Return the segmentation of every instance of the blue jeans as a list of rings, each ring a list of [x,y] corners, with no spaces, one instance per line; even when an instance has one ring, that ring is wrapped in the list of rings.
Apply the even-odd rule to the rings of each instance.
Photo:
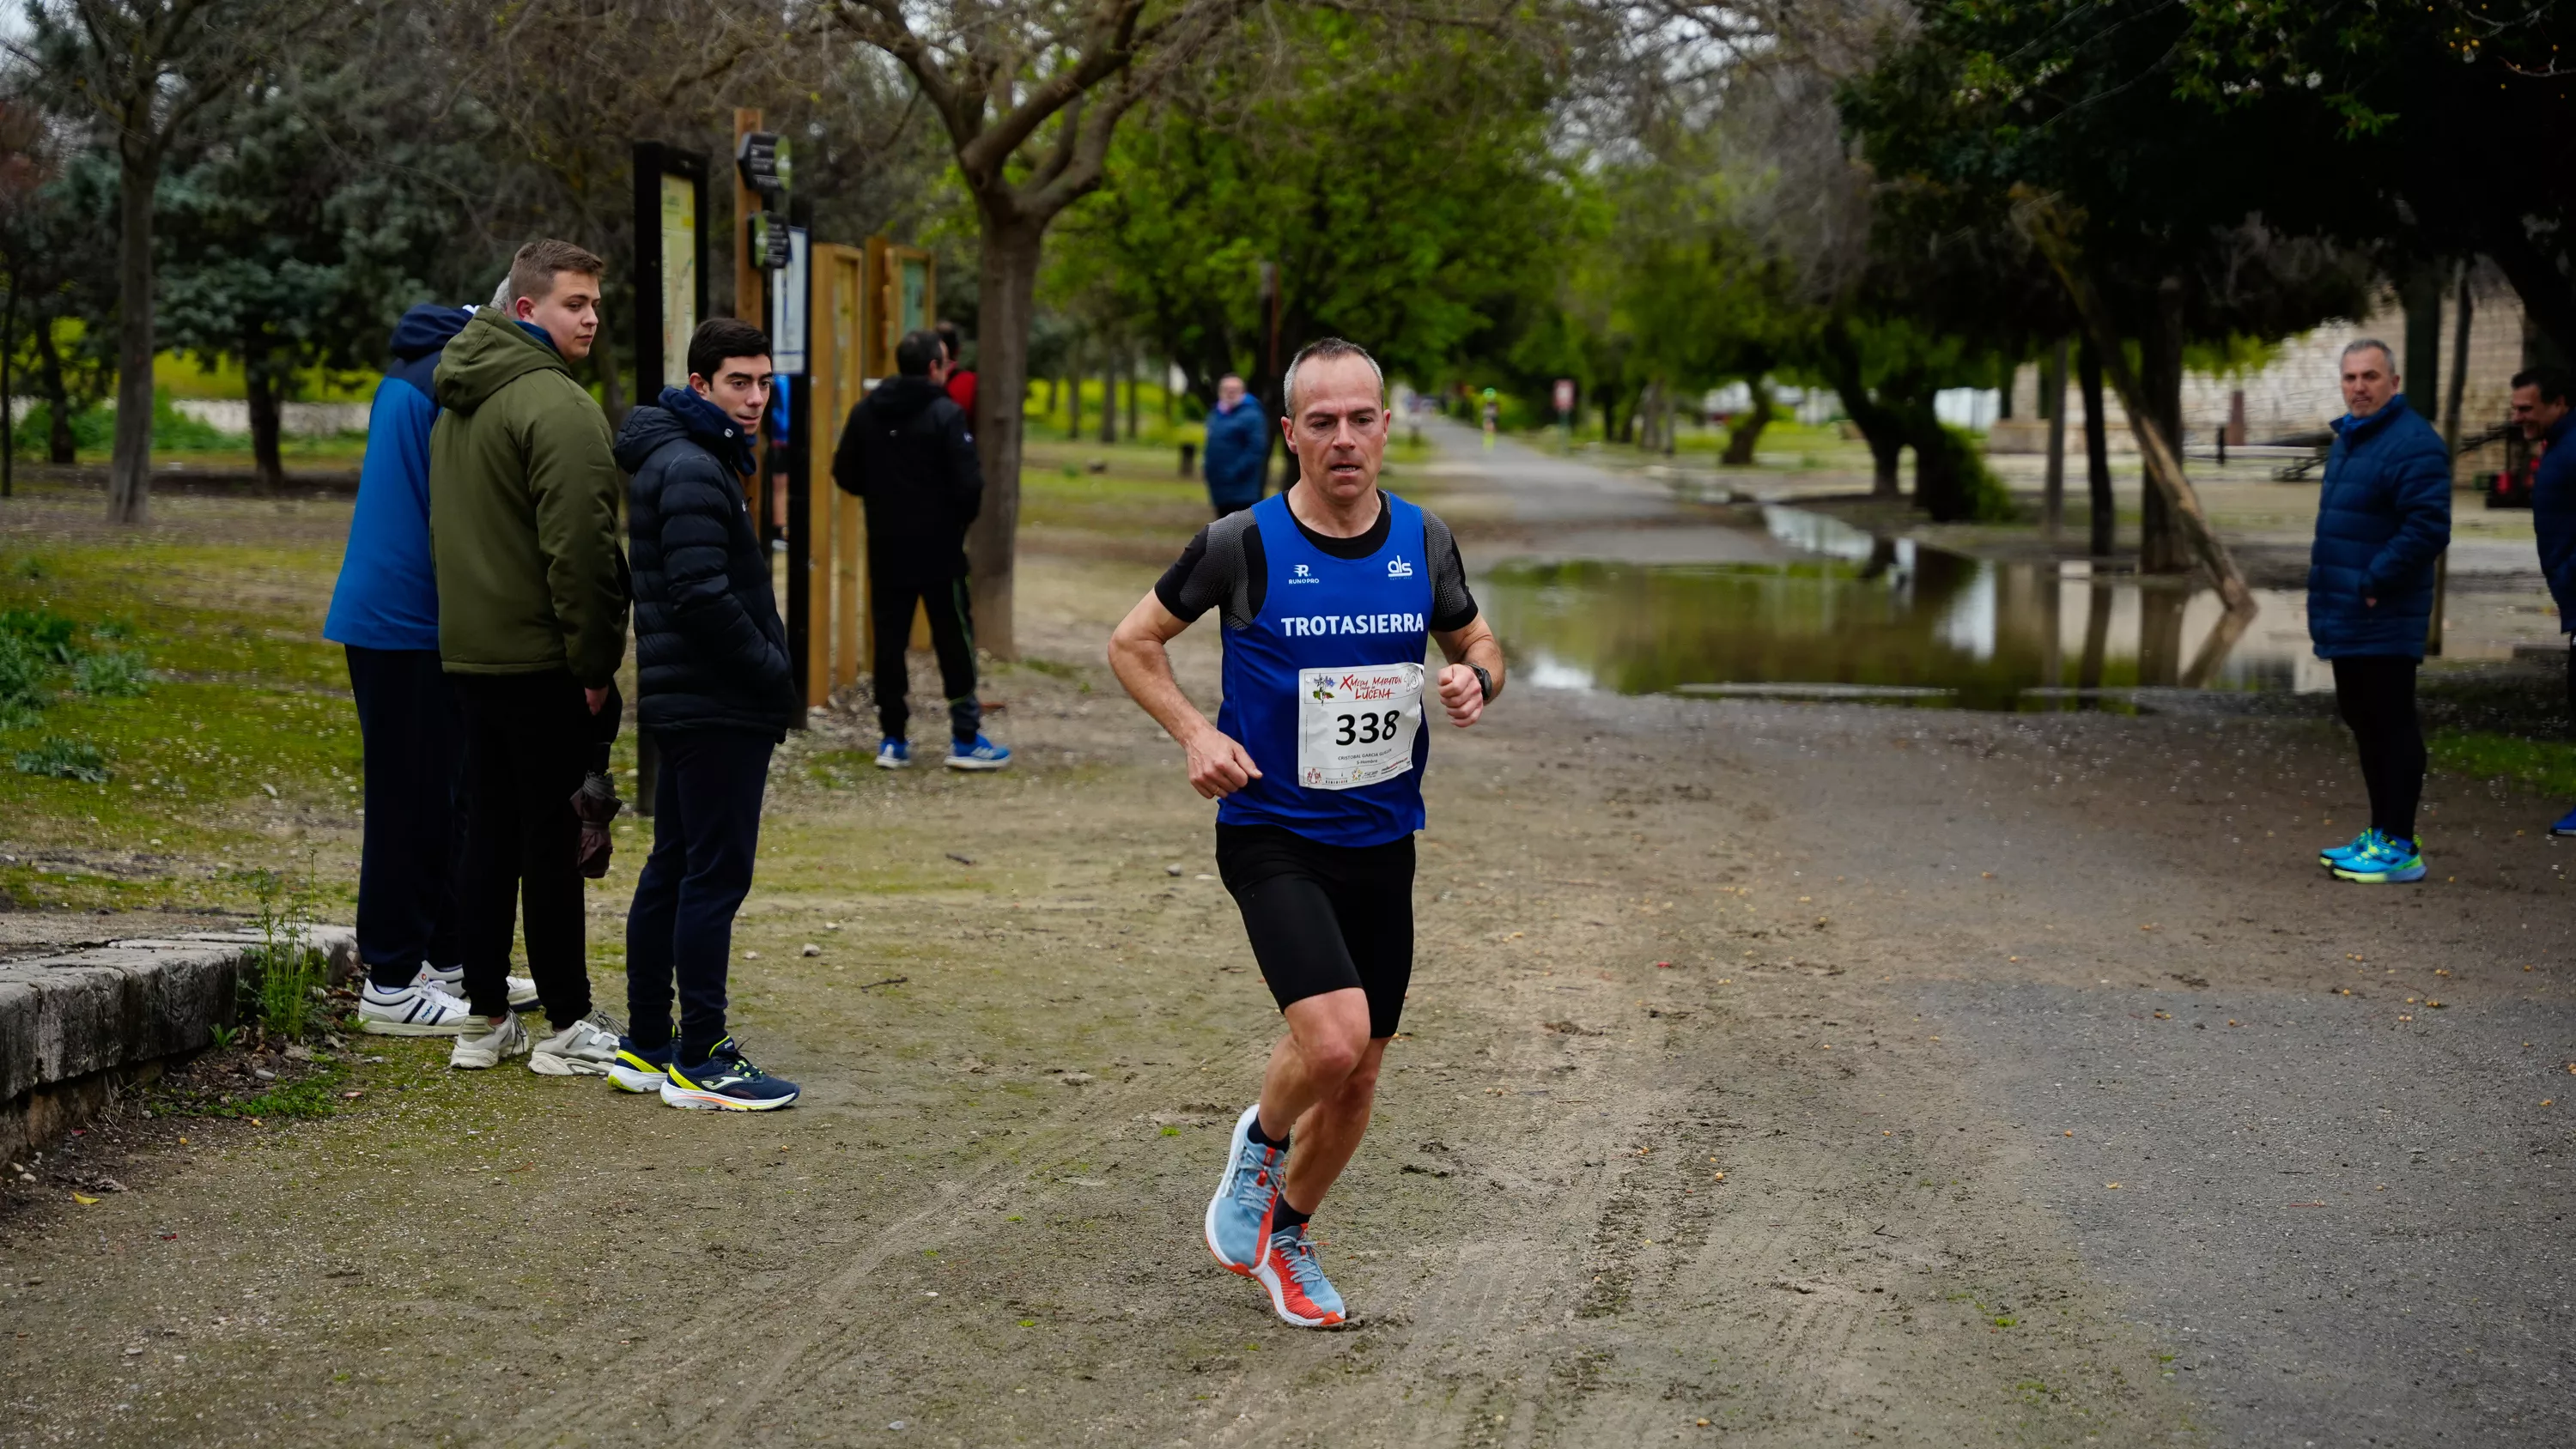
[[[627,923],[629,1035],[640,1047],[658,1048],[671,1040],[675,981],[678,996],[680,1056],[694,1064],[725,1036],[731,923],[752,882],[767,769],[775,744],[766,734],[725,729],[655,731],[661,764],[655,795],[654,844],[639,877]]]

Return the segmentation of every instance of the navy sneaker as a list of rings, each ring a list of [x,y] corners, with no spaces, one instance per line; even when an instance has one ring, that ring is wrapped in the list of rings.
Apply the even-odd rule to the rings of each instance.
[[[905,740],[889,737],[882,740],[875,758],[876,767],[883,769],[897,769],[906,768],[912,763],[908,745]]]
[[[658,1090],[666,1106],[705,1110],[762,1111],[792,1106],[800,1094],[797,1084],[769,1076],[751,1063],[729,1036],[714,1046],[705,1062],[687,1066],[674,1057]]]
[[[1251,1141],[1250,1133],[1260,1111],[1257,1103],[1243,1111],[1230,1137],[1227,1164],[1204,1216],[1204,1234],[1207,1245],[1219,1263],[1236,1274],[1251,1276],[1259,1259],[1284,1171],[1283,1151]]]
[[[2572,810],[2554,823],[2550,829],[2550,834],[2559,837],[2576,837],[2576,810]]]
[[[972,741],[954,741],[945,763],[950,769],[984,771],[1004,769],[1009,765],[1013,753],[1008,748],[995,744],[979,733]]]
[[[633,1093],[656,1093],[664,1084],[676,1050],[675,1043],[667,1041],[658,1048],[641,1048],[630,1037],[622,1036],[618,1040],[616,1053],[607,1070],[609,1083],[621,1090]]]

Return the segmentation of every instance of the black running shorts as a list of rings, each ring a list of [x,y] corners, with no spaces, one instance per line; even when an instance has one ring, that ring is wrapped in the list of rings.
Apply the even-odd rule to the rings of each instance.
[[[1371,847],[1329,847],[1275,825],[1217,825],[1219,875],[1239,906],[1254,954],[1279,1007],[1334,990],[1357,988],[1367,993],[1372,1038],[1389,1038],[1396,1032],[1410,978],[1413,952],[1412,891],[1416,862],[1413,836]]]

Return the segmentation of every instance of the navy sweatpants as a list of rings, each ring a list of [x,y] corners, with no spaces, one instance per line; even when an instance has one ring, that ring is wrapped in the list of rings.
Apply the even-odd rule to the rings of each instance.
[[[344,646],[362,736],[364,820],[356,920],[359,954],[376,986],[392,990],[410,984],[424,961],[444,969],[459,965],[458,894],[464,844],[462,798],[463,722],[436,650],[386,650]]]
[[[640,1047],[657,1048],[671,1040],[674,984],[678,995],[680,1057],[694,1064],[725,1036],[731,924],[752,883],[767,768],[776,743],[767,734],[725,729],[655,731],[660,768],[655,795],[654,844],[639,876],[627,924],[629,1035]]]

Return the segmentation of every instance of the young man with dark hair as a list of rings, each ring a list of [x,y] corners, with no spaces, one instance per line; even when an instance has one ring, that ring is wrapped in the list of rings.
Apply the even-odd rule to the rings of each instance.
[[[945,355],[948,371],[944,384],[945,391],[967,416],[971,428],[974,411],[978,374],[966,364],[962,350],[962,338],[959,328],[952,322],[941,321],[935,328]]]
[[[945,393],[946,351],[936,334],[918,330],[904,335],[896,349],[898,375],[884,380],[852,409],[833,462],[836,485],[863,500],[866,519],[874,693],[883,737],[875,762],[888,770],[910,765],[907,649],[916,603],[925,607],[948,706],[952,743],[945,762],[951,770],[999,770],[1010,764],[1011,752],[981,735],[965,536],[980,507],[983,481],[966,413]]]
[[[2341,879],[2365,884],[2416,883],[2428,873],[2414,829],[2428,755],[2416,706],[2416,677],[2427,643],[2433,605],[2435,563],[2450,536],[2451,468],[2448,451],[2429,423],[2409,408],[2388,345],[2374,338],[2349,343],[2340,360],[2340,383],[2348,414],[2333,422],[2335,436],[2321,488],[2308,591],[2308,622],[2315,654],[2332,664],[2338,712],[2354,736],[2369,803],[2370,825],[2349,843],[2320,851],[2319,862]]]
[[[409,309],[396,324],[384,377],[374,395],[349,536],[323,635],[344,647],[362,737],[365,789],[357,913],[358,949],[366,971],[357,1014],[362,1031],[390,1035],[460,1035],[474,1019],[463,1000],[457,897],[464,841],[460,805],[463,724],[438,651],[438,603],[430,547],[429,439],[438,410],[430,382],[447,343],[465,326],[474,308],[423,304]],[[514,1008],[535,1004],[534,982],[512,976],[506,985]]]
[[[617,538],[618,473],[604,416],[568,366],[587,357],[597,330],[602,261],[573,243],[545,239],[520,248],[509,271],[507,308],[482,308],[447,346],[433,382],[441,412],[430,436],[431,545],[439,600],[439,652],[463,710],[468,837],[459,913],[465,984],[479,1024],[457,1037],[450,1065],[475,1070],[527,1053],[532,1071],[549,1075],[604,1074],[615,1053],[617,1032],[593,1010],[585,959],[580,824],[572,801],[621,714],[613,680],[626,648],[628,576]],[[523,911],[528,966],[554,1034],[534,1043],[511,1012],[505,981],[515,915]]]
[[[751,1064],[725,1028],[730,927],[752,881],[767,771],[773,750],[803,718],[764,550],[747,507],[743,481],[755,465],[753,442],[770,402],[773,374],[768,336],[750,322],[718,318],[700,325],[688,344],[689,386],[663,389],[656,404],[635,408],[616,442],[616,461],[634,477],[629,493],[638,677],[637,723],[660,749],[653,847],[640,875],[627,923],[630,1025],[607,1075],[619,1089],[656,1093],[674,1107],[761,1111],[792,1105],[799,1089]],[[675,1039],[671,1015],[675,978],[681,1014]]]
[[[1420,781],[1427,762],[1426,686],[1458,728],[1475,724],[1503,684],[1504,657],[1469,593],[1453,535],[1434,515],[1377,488],[1390,423],[1377,364],[1354,344],[1331,338],[1302,350],[1285,375],[1283,430],[1300,472],[1289,490],[1205,527],[1115,631],[1108,656],[1123,686],[1183,749],[1191,786],[1217,800],[1216,861],[1288,1029],[1272,1053],[1257,1102],[1240,1115],[1202,1231],[1220,1264],[1262,1283],[1279,1318],[1296,1327],[1328,1327],[1345,1321],[1344,1303],[1319,1266],[1306,1225],[1353,1155],[1367,1126],[1384,1051],[1398,1024],[1412,967],[1414,836],[1426,824]],[[1174,681],[1166,644],[1213,607],[1223,618],[1223,707],[1212,725]],[[1428,680],[1422,662],[1434,642],[1450,663]]]
[[[2525,370],[2512,377],[2511,417],[2538,452],[2531,494],[2532,517],[2541,568],[2560,615],[2561,632],[2570,633],[2569,688],[2571,711],[2576,711],[2576,444],[2568,441],[2576,432],[2576,411],[2570,411],[2570,378],[2559,368],[2544,366]],[[2571,810],[2550,827],[2554,836],[2576,836],[2576,810]]]

